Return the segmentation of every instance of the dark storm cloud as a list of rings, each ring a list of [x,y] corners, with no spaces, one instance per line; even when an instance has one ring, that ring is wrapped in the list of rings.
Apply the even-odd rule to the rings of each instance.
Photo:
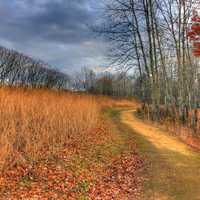
[[[79,68],[84,65],[99,65],[103,60],[103,56],[104,46],[101,41],[96,39],[88,27],[95,24],[96,19],[95,10],[91,8],[90,0],[14,0],[10,0],[8,1],[0,0],[0,44],[7,46],[7,47],[16,49],[32,55],[37,58],[43,59],[51,64],[71,68]]]

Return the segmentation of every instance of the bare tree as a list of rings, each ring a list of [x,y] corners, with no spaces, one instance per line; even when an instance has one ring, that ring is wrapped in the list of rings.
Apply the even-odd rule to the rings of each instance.
[[[191,46],[187,36],[188,28],[190,24],[192,13],[198,3],[198,0],[122,0],[114,0],[110,1],[106,1],[104,14],[105,22],[98,31],[106,37],[111,44],[110,56],[114,64],[126,69],[137,68],[140,78],[138,79],[140,82],[141,97],[144,101],[152,105],[153,118],[160,119],[160,105],[164,105],[167,110],[172,110],[175,106],[179,111],[179,115],[183,122],[187,120],[189,110],[196,108],[199,101],[198,92],[199,92],[197,83],[199,70],[199,65],[197,61],[193,56],[191,52]],[[144,94],[150,90],[151,98],[145,98],[149,95]]]
[[[70,85],[69,87],[70,77],[65,74],[53,69],[46,64],[41,61],[37,61],[29,57],[15,51],[7,49],[3,47],[0,47],[0,79],[2,84],[15,85],[19,85],[33,87],[44,87],[56,89],[69,89]]]

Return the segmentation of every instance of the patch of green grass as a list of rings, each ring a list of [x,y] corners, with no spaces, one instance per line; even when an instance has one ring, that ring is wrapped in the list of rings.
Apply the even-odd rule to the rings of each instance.
[[[78,189],[80,193],[85,194],[87,193],[89,189],[89,185],[88,181],[85,180],[78,183]]]
[[[78,199],[81,200],[89,200],[89,198],[84,196],[82,196]]]
[[[120,110],[118,109],[109,108],[105,110],[105,114],[110,118],[113,120],[115,119],[119,119],[120,114]]]
[[[79,196],[78,200],[88,200],[89,199],[88,196],[89,186],[89,182],[86,180],[82,180],[84,181],[79,182],[77,186],[77,190],[80,194],[80,198]]]
[[[121,112],[127,110],[126,108],[111,108],[107,110],[106,114],[113,122],[115,126],[113,131],[119,136],[121,143],[118,147],[117,150],[120,150],[120,152],[126,151],[131,152],[135,151],[135,138],[133,132],[133,130],[130,131],[127,126],[122,123],[121,122]]]
[[[34,179],[32,179],[27,175],[25,176],[24,176],[20,179],[19,184],[20,187],[23,187],[30,188],[32,183],[34,182]]]

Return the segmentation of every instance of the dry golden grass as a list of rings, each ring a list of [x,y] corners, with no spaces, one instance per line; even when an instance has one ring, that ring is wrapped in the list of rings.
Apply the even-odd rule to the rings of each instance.
[[[140,102],[133,98],[134,99],[125,99],[111,98],[107,96],[99,96],[97,97],[96,97],[98,104],[100,104],[102,108],[114,108],[118,107],[123,108],[127,108],[131,107],[132,109],[132,107],[139,106]]]
[[[0,88],[0,127],[1,131],[0,138],[0,164],[4,170],[0,171],[0,199],[30,199],[34,198],[45,199],[93,199],[97,196],[108,199],[113,198],[109,195],[115,194],[118,190],[123,197],[135,193],[132,188],[137,186],[137,180],[135,171],[140,165],[140,160],[135,153],[135,143],[132,139],[132,133],[124,132],[118,125],[118,120],[119,108],[133,104],[131,102],[119,100],[114,100],[111,98],[99,96],[92,96],[84,94],[77,94],[62,92],[56,92],[45,90],[32,90],[12,88]],[[128,181],[124,190],[124,177]],[[123,172],[126,167],[130,171]],[[117,106],[117,110],[113,109],[112,106]],[[114,176],[119,177],[119,179],[113,179]]]
[[[88,131],[97,125],[100,115],[100,107],[94,97],[90,96],[66,93],[67,92],[56,92],[44,90],[29,90],[12,88],[1,88],[0,91],[0,168],[10,166],[25,159],[30,159],[34,161],[38,159],[42,159],[43,157],[53,153],[65,146],[72,140],[79,137],[83,132]]]

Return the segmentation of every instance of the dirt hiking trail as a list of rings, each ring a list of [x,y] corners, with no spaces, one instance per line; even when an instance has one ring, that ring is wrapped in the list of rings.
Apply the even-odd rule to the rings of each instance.
[[[140,154],[145,160],[145,167],[141,175],[145,177],[144,190],[144,195],[143,199],[154,200],[200,200],[200,154],[194,151],[189,147],[168,133],[158,128],[152,124],[146,123],[141,120],[134,114],[135,110],[127,110],[121,112],[120,119],[122,124],[126,125],[128,131],[132,131],[136,142],[137,148]]]

